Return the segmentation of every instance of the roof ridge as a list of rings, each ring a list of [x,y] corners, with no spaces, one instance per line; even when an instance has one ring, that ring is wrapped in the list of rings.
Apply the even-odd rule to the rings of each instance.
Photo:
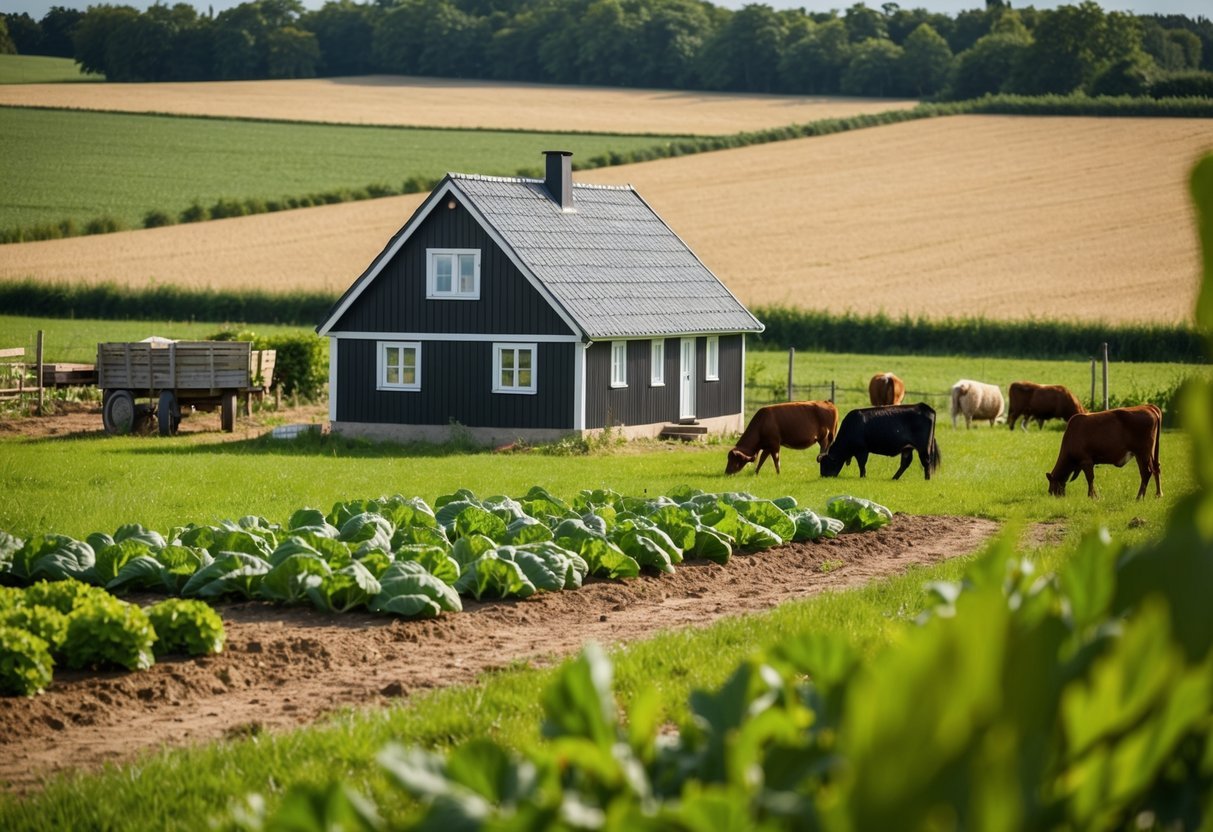
[[[544,179],[524,177],[513,177],[463,173],[457,172],[447,172],[447,177],[454,179],[481,181],[544,185]],[[619,185],[587,183],[574,181],[571,185],[575,188],[622,191],[630,191],[635,192],[634,186],[630,183]]]

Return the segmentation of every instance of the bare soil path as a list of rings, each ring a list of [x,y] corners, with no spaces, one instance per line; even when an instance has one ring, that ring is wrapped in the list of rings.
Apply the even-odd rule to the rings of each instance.
[[[142,673],[89,674],[62,671],[47,692],[33,699],[0,698],[0,784],[15,792],[36,789],[44,775],[71,768],[91,769],[107,762],[122,762],[155,748],[206,742],[256,729],[284,730],[312,722],[339,708],[378,706],[422,690],[474,681],[479,674],[520,660],[543,666],[575,653],[587,639],[614,645],[662,630],[704,626],[724,617],[763,611],[828,590],[840,590],[975,551],[997,530],[994,522],[975,518],[898,515],[881,531],[810,544],[794,544],[760,554],[735,557],[725,566],[702,562],[681,564],[675,575],[645,576],[624,582],[592,581],[578,591],[542,594],[523,601],[467,603],[464,612],[430,621],[409,622],[362,614],[323,616],[306,609],[284,609],[254,602],[221,606],[229,641],[224,654],[197,660],[167,660]]]

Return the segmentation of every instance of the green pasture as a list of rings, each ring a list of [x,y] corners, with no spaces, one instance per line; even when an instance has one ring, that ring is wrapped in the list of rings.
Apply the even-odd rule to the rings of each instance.
[[[559,146],[584,159],[612,152],[626,152],[661,144],[675,137],[568,134],[350,126],[12,108],[0,110],[0,143],[5,149],[5,163],[0,169],[0,193],[20,196],[0,203],[0,228],[25,227],[71,219],[79,226],[99,216],[110,216],[127,226],[140,227],[147,212],[161,210],[175,217],[195,201],[207,207],[220,200],[277,199],[382,183],[399,190],[409,178],[438,179],[448,170],[513,176],[521,169],[539,170],[542,164],[541,150]]]
[[[0,54],[0,84],[18,84],[105,81],[104,76],[82,72],[77,64],[70,58],[29,55]]]
[[[794,356],[793,397],[799,400],[828,400],[833,382],[840,412],[870,404],[867,391],[869,379],[877,373],[894,372],[906,385],[905,403],[925,401],[938,411],[940,424],[949,426],[950,386],[964,378],[1000,385],[1005,398],[1010,383],[1021,380],[1065,385],[1090,407],[1091,381],[1091,361],[1071,361],[955,356],[879,356],[798,351]],[[1189,376],[1213,377],[1213,368],[1207,365],[1148,362],[1114,362],[1109,365],[1109,397],[1123,399],[1170,388]],[[747,410],[771,401],[773,388],[786,391],[789,353],[753,350],[747,351]],[[1096,401],[1102,402],[1102,367],[1096,366]]]
[[[266,336],[311,331],[304,327],[226,322],[92,320],[88,319],[34,318],[0,315],[0,348],[23,347],[26,351],[26,362],[32,362],[36,354],[37,331],[44,331],[44,360],[48,362],[93,363],[96,359],[96,344],[103,342],[139,341],[152,335],[179,340],[205,340],[224,330],[249,331]]]

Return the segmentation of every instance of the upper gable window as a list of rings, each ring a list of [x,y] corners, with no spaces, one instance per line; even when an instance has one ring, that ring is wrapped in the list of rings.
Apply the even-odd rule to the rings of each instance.
[[[480,270],[481,258],[479,249],[427,249],[427,299],[453,299],[478,300],[480,295]]]

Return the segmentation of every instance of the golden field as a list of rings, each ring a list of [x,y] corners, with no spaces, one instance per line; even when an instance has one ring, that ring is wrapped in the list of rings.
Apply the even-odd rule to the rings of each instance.
[[[581,181],[632,184],[741,299],[750,304],[785,303],[811,309],[921,315],[1176,322],[1191,319],[1199,254],[1186,187],[1187,173],[1198,154],[1213,150],[1213,123],[1204,120],[967,116],[942,118],[576,174]],[[197,287],[342,290],[358,276],[422,199],[411,196],[158,229],[0,247],[0,276],[114,282],[142,287],[155,282]]]
[[[0,104],[46,107],[380,125],[677,135],[716,135],[913,107],[917,101],[816,96],[787,96],[565,86],[392,76],[369,76],[352,78],[174,83],[87,84],[87,88],[66,84],[0,85]]]

